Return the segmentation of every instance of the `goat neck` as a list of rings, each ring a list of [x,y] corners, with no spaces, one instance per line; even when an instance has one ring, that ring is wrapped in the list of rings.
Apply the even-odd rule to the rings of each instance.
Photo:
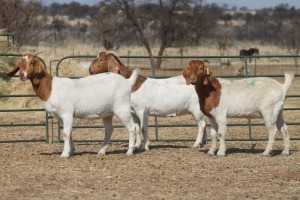
[[[211,113],[212,109],[218,106],[220,101],[221,93],[222,86],[221,85],[217,78],[213,77],[212,76],[206,85],[202,82],[197,82],[199,83],[195,84],[195,89],[198,95],[200,106],[201,111],[207,116],[210,117],[212,117]]]
[[[30,79],[31,82],[34,90],[39,98],[43,101],[47,101],[51,94],[52,86],[52,82],[53,76],[48,73],[43,67],[39,66],[40,70],[39,72],[34,74]]]
[[[131,77],[132,73],[132,70],[131,70],[123,64],[117,56],[113,54],[108,54],[112,57],[108,58],[110,59],[108,70],[119,74],[127,79]],[[139,75],[135,83],[132,87],[131,91],[132,93],[138,90],[145,81],[146,81],[147,77],[140,75]]]

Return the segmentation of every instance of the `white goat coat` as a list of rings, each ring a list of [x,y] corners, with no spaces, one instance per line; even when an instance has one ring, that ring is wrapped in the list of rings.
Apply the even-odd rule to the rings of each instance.
[[[262,118],[262,111],[268,109],[276,109],[276,111],[282,108],[286,93],[287,87],[285,84],[281,84],[273,79],[260,77],[262,78],[250,78],[238,80],[231,81],[227,81],[223,79],[218,79],[222,85],[220,101],[219,106],[213,109],[210,113],[214,116],[220,113],[226,113],[227,117],[231,117],[232,118],[236,117],[255,118]]]
[[[135,74],[132,79],[127,79],[115,73],[107,73],[90,76],[78,79],[71,79],[67,78],[53,77],[52,84],[52,90],[49,99],[44,102],[45,110],[58,119],[63,122],[64,146],[64,150],[60,157],[69,157],[74,151],[74,146],[71,135],[73,117],[78,118],[103,118],[105,129],[105,134],[102,147],[99,152],[99,154],[105,154],[113,131],[112,120],[113,115],[118,117],[129,132],[129,145],[127,154],[132,154],[134,149],[134,137],[139,128],[137,124],[134,124],[131,114],[131,107],[130,103],[131,91],[131,87],[134,83],[137,77],[138,71]]]
[[[203,113],[201,112],[198,97],[193,85],[186,85],[186,82],[183,76],[177,76],[165,79],[157,79],[147,78],[137,91],[133,92],[131,96],[131,105],[141,124],[142,131],[144,138],[144,147],[147,151],[149,148],[148,131],[147,133],[148,125],[148,115],[152,116],[173,117],[188,114],[192,114],[197,123],[198,129],[198,135],[193,147],[198,147],[200,143],[204,144],[206,141],[206,132],[205,130],[206,124]],[[140,146],[141,140],[138,134],[137,136],[137,142],[136,146]]]
[[[216,155],[224,156],[226,148],[225,145],[225,140],[227,117],[256,118],[263,118],[266,126],[269,132],[269,138],[268,143],[263,155],[269,155],[272,150],[276,132],[278,129],[282,134],[284,145],[284,149],[282,152],[283,155],[289,155],[289,150],[290,146],[288,130],[287,126],[284,121],[282,112],[286,94],[292,82],[294,75],[293,73],[285,73],[285,83],[283,84],[269,78],[250,78],[232,81],[225,81],[222,79],[218,79],[221,85],[221,92],[220,101],[217,107],[213,108],[210,112],[212,118],[210,118],[211,124],[212,145],[208,153],[209,154],[213,155],[216,149],[217,135],[218,134],[220,142],[220,147]]]
[[[162,117],[183,115],[192,113],[194,110],[199,112],[200,109],[199,104],[198,97],[193,86],[189,85],[186,85],[183,76],[177,76],[172,78],[162,79],[156,79],[148,78],[141,86],[138,90],[132,93],[131,100],[131,104],[135,111],[142,109],[146,109],[149,115],[156,116],[164,116]]]
[[[78,118],[103,118],[114,115],[115,109],[127,104],[130,100],[130,91],[131,89],[128,81],[119,75],[112,73],[106,73],[100,74],[77,79],[74,79],[53,77],[52,86],[52,91],[50,97],[44,104],[46,111],[55,116],[60,116],[66,113],[73,113],[73,117]]]

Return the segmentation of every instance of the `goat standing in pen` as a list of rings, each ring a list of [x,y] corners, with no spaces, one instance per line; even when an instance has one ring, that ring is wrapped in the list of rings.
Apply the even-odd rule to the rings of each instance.
[[[139,129],[138,125],[134,124],[130,111],[131,86],[134,84],[138,75],[138,70],[134,71],[130,79],[127,80],[121,76],[113,73],[108,73],[77,79],[54,77],[43,68],[39,59],[35,56],[28,54],[20,58],[17,66],[11,69],[7,76],[13,76],[19,71],[19,76],[20,80],[24,81],[28,79],[31,81],[34,90],[38,97],[43,101],[45,109],[48,113],[62,121],[63,125],[64,149],[60,157],[68,157],[74,153],[74,146],[71,133],[73,121],[73,117],[78,118],[103,118],[105,129],[105,133],[103,145],[98,154],[105,154],[110,140],[113,129],[112,122],[113,115],[116,115],[121,121],[129,132],[129,146],[127,154],[132,154],[134,148],[135,132]]]
[[[216,150],[217,137],[217,133],[220,141],[220,147],[217,153],[220,156],[224,156],[226,149],[225,144],[226,124],[227,122],[226,117],[246,118],[263,118],[269,133],[269,138],[268,143],[263,155],[267,156],[271,153],[277,128],[282,134],[284,145],[283,155],[289,155],[290,143],[287,125],[285,123],[283,117],[283,107],[286,94],[292,82],[294,75],[293,73],[285,73],[285,83],[281,84],[273,79],[260,77],[261,78],[251,78],[232,81],[223,81],[213,76],[208,64],[200,60],[191,60],[183,70],[182,73],[186,80],[186,83],[195,85],[195,89],[198,95],[201,111],[210,118],[211,126],[212,145],[207,154],[213,155]]]
[[[198,134],[197,139],[193,145],[193,147],[198,147],[200,143],[204,144],[206,141],[206,130],[205,132],[206,123],[204,119],[204,115],[201,113],[197,95],[193,87],[186,85],[183,77],[179,76],[163,79],[154,79],[139,75],[136,82],[132,88],[131,105],[136,115],[138,116],[133,118],[140,123],[144,139],[144,149],[149,151],[148,128],[148,115],[155,116],[172,117],[180,115],[192,114],[198,125]],[[106,72],[115,72],[127,78],[132,77],[132,71],[121,62],[117,54],[112,52],[100,52],[96,59],[93,60],[89,69],[90,74],[96,74]],[[139,134],[137,136],[136,148],[141,145],[141,138]]]

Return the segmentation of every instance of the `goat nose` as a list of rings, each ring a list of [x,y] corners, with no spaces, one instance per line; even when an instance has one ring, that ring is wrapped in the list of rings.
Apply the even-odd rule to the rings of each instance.
[[[24,73],[20,72],[19,73],[19,77],[21,81],[22,79],[22,81],[26,80],[26,77]]]
[[[197,79],[195,76],[191,76],[190,78],[190,82],[194,83],[195,81],[196,83]]]

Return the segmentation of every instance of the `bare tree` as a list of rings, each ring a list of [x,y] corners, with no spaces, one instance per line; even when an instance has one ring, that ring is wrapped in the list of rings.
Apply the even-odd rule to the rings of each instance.
[[[231,29],[225,27],[221,27],[217,29],[216,32],[215,36],[217,45],[221,56],[224,56],[227,49],[231,46],[232,46],[232,33]]]
[[[184,0],[167,0],[169,1],[158,0],[158,4],[148,3],[144,4],[138,9],[135,5],[133,0],[108,0],[112,3],[119,6],[119,7],[126,16],[127,20],[130,21],[132,26],[136,29],[138,34],[138,38],[147,50],[149,56],[153,56],[153,52],[150,45],[151,41],[151,36],[157,39],[159,43],[159,48],[157,56],[162,56],[166,48],[176,45],[179,46],[184,41],[185,37],[182,37],[183,33],[188,33],[188,30],[192,30],[191,26],[189,26],[189,22],[185,21],[187,18],[183,17],[186,13],[184,12],[190,12],[191,8],[190,4],[194,3],[196,5],[203,2],[202,1]],[[158,58],[155,65],[155,69],[160,69],[162,60],[161,58]],[[149,29],[156,29],[155,35],[149,35]],[[198,27],[197,32],[202,28]],[[150,24],[152,26],[149,28]],[[153,44],[155,41],[153,39]],[[188,10],[185,9],[189,8]]]
[[[283,34],[283,44],[286,46],[287,50],[290,54],[299,56],[300,52],[300,33],[299,35],[300,29],[300,23],[298,20],[295,20],[291,21],[287,28],[285,30]],[[298,67],[298,57],[294,57],[295,66]]]
[[[43,30],[43,24],[45,24],[46,19],[41,16],[42,10],[42,6],[39,1],[30,0],[25,2],[21,0],[0,0],[0,28],[7,28],[7,31],[15,34],[16,45],[18,49],[25,43],[29,42],[33,42],[38,43],[38,37],[39,33]]]
[[[110,7],[104,3],[101,3],[100,8],[98,12],[94,18],[92,22],[91,33],[93,37],[96,41],[101,42],[106,50],[115,50],[119,48],[120,43],[124,42],[127,43],[131,42],[133,37],[128,37],[128,35],[134,35],[135,33],[134,32],[128,24],[128,22],[123,15],[123,13],[119,13],[117,9],[115,7],[111,6]]]

